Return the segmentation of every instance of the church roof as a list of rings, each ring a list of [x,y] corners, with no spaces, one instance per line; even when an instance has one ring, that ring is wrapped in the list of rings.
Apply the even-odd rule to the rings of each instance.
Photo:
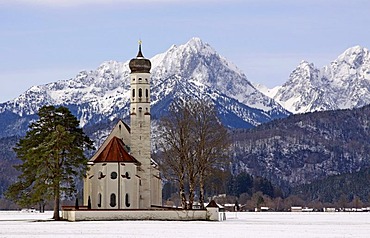
[[[137,160],[126,151],[126,147],[122,140],[115,136],[114,136],[109,142],[106,146],[95,158],[93,162],[97,163],[98,162],[124,162],[139,163]]]

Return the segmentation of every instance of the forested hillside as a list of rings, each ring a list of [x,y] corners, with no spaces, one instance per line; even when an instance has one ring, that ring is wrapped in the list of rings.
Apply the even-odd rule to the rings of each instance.
[[[17,171],[13,168],[13,165],[19,161],[16,157],[15,153],[12,148],[13,148],[19,139],[18,137],[9,137],[7,138],[1,138],[0,141],[0,149],[1,147],[0,154],[0,175],[1,173],[0,180],[0,197],[1,199],[3,193],[9,185],[15,181],[17,175]]]
[[[367,169],[362,169],[358,172],[348,173],[340,175],[331,176],[327,178],[320,180],[315,181],[311,184],[303,185],[297,187],[292,190],[292,193],[299,195],[309,201],[318,200],[331,203],[335,202],[339,202],[344,204],[349,202],[359,197],[359,201],[366,202],[364,201],[370,202],[370,168],[365,168]]]
[[[245,171],[251,174],[264,177],[288,191],[290,187],[312,182],[333,175],[355,172],[363,168],[370,167],[370,105],[358,109],[318,112],[294,115],[287,118],[274,121],[249,130],[233,130],[233,163],[235,171]]]

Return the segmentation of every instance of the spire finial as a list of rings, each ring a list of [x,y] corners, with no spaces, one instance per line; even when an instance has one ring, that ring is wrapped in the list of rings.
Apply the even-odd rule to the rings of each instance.
[[[138,42],[139,46],[139,51],[137,57],[143,57],[143,55],[141,49],[142,41],[140,38]]]

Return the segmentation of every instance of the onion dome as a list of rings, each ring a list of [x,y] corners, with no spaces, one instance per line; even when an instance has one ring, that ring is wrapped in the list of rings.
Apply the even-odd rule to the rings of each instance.
[[[151,65],[151,64],[150,60],[144,58],[144,57],[141,50],[141,41],[139,41],[139,51],[136,57],[136,58],[130,60],[129,65],[129,67],[131,71],[131,73],[150,73]]]

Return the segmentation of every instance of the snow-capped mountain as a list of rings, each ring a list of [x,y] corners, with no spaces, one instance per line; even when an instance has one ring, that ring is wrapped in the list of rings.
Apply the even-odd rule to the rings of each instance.
[[[221,119],[228,127],[252,127],[271,120],[289,115],[289,113],[273,100],[261,93],[248,81],[246,76],[234,65],[221,56],[211,47],[197,38],[193,38],[185,44],[178,46],[172,46],[169,50],[150,59],[152,63],[151,78],[151,112],[154,118],[158,118],[163,113],[174,98],[179,97],[183,98],[188,96],[198,98],[205,97],[211,99],[217,107]],[[99,66],[96,70],[80,72],[75,78],[32,87],[16,99],[0,104],[0,137],[18,134],[25,131],[29,121],[42,105],[65,105],[78,117],[82,126],[87,126],[104,121],[110,121],[116,118],[126,118],[129,114],[129,61],[125,62],[108,61]]]
[[[279,88],[275,94],[270,95],[285,108],[292,113],[300,113],[316,111],[355,108],[370,104],[370,57],[369,50],[360,46],[356,46],[348,49],[335,60],[321,69],[317,69],[313,64],[303,60],[291,74],[287,82]]]

